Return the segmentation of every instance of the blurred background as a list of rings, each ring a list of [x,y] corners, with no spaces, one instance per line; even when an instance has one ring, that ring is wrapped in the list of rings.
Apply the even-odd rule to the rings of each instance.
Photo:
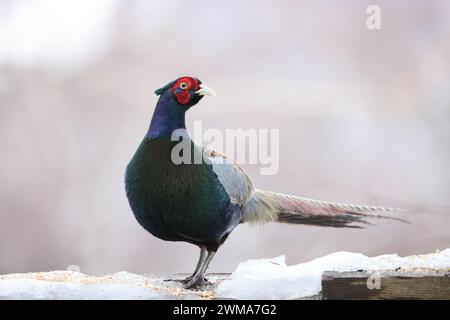
[[[137,273],[191,272],[195,265],[199,249],[188,244],[160,241],[144,231],[133,218],[124,191],[124,170],[146,131],[157,99],[153,90],[182,75],[196,76],[218,93],[217,99],[205,99],[188,113],[189,126],[200,119],[205,129],[249,128],[280,129],[280,169],[277,175],[261,176],[257,165],[244,165],[259,188],[332,201],[400,207],[410,209],[400,217],[410,219],[410,224],[375,220],[376,226],[360,230],[274,224],[253,227],[240,225],[218,253],[211,266],[213,272],[231,272],[241,260],[286,255],[288,264],[296,264],[339,250],[360,252],[370,256],[388,253],[404,255],[425,253],[450,247],[450,125],[450,2],[446,0],[417,1],[241,1],[145,1],[95,0],[91,1],[25,0],[0,0],[0,273],[56,270],[77,264],[85,274],[103,274],[124,270]],[[368,30],[366,9],[371,3],[381,7],[381,30]]]

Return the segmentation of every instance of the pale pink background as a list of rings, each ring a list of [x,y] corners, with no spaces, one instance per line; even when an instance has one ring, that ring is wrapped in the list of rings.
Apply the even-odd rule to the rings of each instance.
[[[245,1],[240,4],[236,1],[40,1],[3,0],[0,5],[0,273],[64,269],[71,265],[80,265],[82,273],[101,274],[124,270],[140,273],[190,272],[195,264],[198,249],[188,244],[164,242],[149,235],[136,223],[126,200],[123,183],[124,169],[146,130],[157,98],[152,91],[181,75],[194,75],[217,91],[217,98],[204,100],[188,114],[188,123],[201,119],[206,128],[280,128],[280,173],[273,176],[260,176],[258,166],[245,166],[260,188],[334,201],[402,207],[412,209],[406,216],[412,224],[383,221],[366,230],[335,229],[272,224],[259,227],[239,226],[218,253],[211,267],[212,271],[232,271],[241,260],[285,254],[290,265],[339,250],[355,251],[370,255],[396,252],[403,255],[429,252],[450,247],[450,170],[450,1]],[[366,7],[370,4],[380,5],[382,15],[382,30],[370,32],[366,27]]]

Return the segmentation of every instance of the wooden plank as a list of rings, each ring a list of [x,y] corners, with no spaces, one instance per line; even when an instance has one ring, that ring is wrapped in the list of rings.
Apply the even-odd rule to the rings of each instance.
[[[322,295],[323,299],[433,299],[446,300],[450,299],[450,272],[402,272],[392,271],[372,272],[368,271],[356,272],[327,272],[322,275]]]

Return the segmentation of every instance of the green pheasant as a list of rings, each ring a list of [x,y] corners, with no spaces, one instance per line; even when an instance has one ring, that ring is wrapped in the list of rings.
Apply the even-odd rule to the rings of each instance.
[[[206,283],[205,273],[216,252],[238,224],[249,222],[281,222],[332,227],[361,227],[360,223],[366,223],[365,219],[372,217],[384,217],[375,212],[395,210],[388,208],[340,204],[315,200],[256,189],[248,175],[232,160],[221,154],[196,145],[191,139],[185,125],[185,113],[206,95],[215,95],[211,89],[203,85],[196,77],[182,77],[155,91],[159,98],[148,130],[137,150],[127,167],[125,177],[126,191],[130,206],[138,222],[154,236],[167,241],[184,241],[200,247],[200,257],[194,273],[184,281],[186,288],[200,287]],[[180,137],[186,147],[183,152],[190,151],[183,158],[191,160],[180,163],[173,160],[173,151],[179,141],[173,141],[172,136],[175,130],[181,132]]]

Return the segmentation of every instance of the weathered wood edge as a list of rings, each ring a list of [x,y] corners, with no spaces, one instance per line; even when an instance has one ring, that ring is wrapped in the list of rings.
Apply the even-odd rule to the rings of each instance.
[[[337,272],[326,271],[322,274],[322,298],[330,300],[335,299],[427,299],[450,300],[450,271],[398,271],[388,270],[386,271]]]

